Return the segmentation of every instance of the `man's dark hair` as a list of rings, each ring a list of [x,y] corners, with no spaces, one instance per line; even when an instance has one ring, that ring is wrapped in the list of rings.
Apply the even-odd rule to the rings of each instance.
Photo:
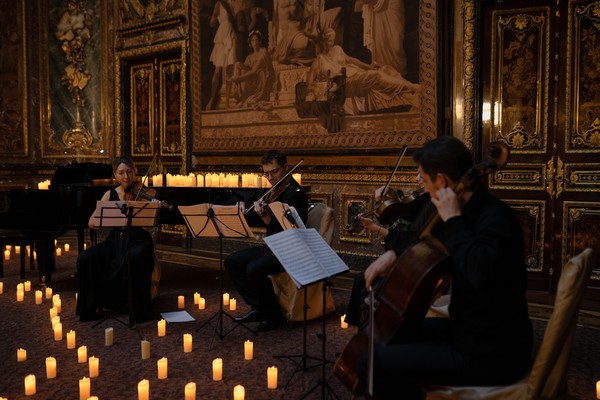
[[[266,164],[270,163],[271,161],[276,160],[278,164],[278,165],[283,166],[287,164],[287,156],[283,153],[277,150],[270,150],[262,156],[261,162],[263,165]]]
[[[446,175],[455,182],[459,182],[462,177],[473,165],[472,155],[468,148],[458,139],[450,136],[442,136],[427,143],[420,149],[415,152],[413,156],[414,161],[420,165],[423,172],[427,174],[432,180],[438,172]]]
[[[133,160],[130,156],[121,156],[117,157],[113,160],[112,165],[113,171],[116,171],[119,165],[121,164],[125,164],[134,169],[136,169],[135,164]]]

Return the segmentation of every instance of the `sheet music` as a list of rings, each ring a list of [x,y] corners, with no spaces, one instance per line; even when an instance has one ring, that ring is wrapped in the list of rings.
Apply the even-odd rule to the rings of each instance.
[[[272,202],[268,205],[272,212],[275,218],[280,224],[284,230],[292,228],[306,228],[295,207],[289,205],[285,203],[280,202]],[[292,223],[285,214],[289,212],[291,217],[294,222]]]
[[[194,237],[218,237],[222,234],[225,237],[252,237],[253,233],[244,216],[242,204],[238,202],[236,205],[217,205],[206,203],[189,206],[177,206],[183,216],[190,231]]]
[[[156,225],[156,220],[161,204],[157,202],[137,201],[102,201],[98,200],[93,221],[95,227],[124,227],[129,226],[148,227],[152,227]]]
[[[265,237],[264,240],[286,270],[298,288],[326,279],[349,270],[343,261],[314,228],[308,229],[290,229]]]

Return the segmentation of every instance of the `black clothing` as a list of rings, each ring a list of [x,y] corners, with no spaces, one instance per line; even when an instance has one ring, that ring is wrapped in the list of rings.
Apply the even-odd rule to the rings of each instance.
[[[91,247],[77,257],[78,285],[77,313],[82,321],[94,319],[98,308],[116,309],[127,303],[128,294],[128,262],[131,262],[133,312],[136,323],[153,319],[151,304],[151,276],[154,266],[154,250],[152,237],[149,232],[139,227],[132,227],[124,229],[113,227],[105,241]],[[109,201],[118,201],[119,197],[115,190],[111,188]]]
[[[248,305],[257,310],[267,320],[280,322],[284,319],[272,286],[269,276],[284,271],[284,268],[266,245],[262,245],[241,250],[228,255],[224,261],[224,265],[235,285],[237,290]],[[286,188],[275,200],[295,207],[303,222],[307,222],[308,206],[308,200],[306,194],[295,180],[291,179],[289,184]],[[271,213],[271,222],[266,227],[268,236],[282,231],[282,227]]]

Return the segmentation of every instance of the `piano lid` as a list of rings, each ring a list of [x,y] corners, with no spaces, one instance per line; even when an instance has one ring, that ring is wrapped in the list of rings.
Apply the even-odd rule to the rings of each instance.
[[[81,163],[74,161],[69,164],[57,168],[54,175],[51,180],[51,185],[61,185],[84,184],[92,185],[95,180],[107,180],[111,179],[113,175],[111,164],[95,163],[89,163],[87,162]]]

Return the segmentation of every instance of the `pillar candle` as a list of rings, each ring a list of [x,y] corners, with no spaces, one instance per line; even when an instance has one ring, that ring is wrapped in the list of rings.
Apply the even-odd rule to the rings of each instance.
[[[222,380],[222,359],[220,358],[215,358],[212,363],[213,375],[213,380],[218,381]]]
[[[24,285],[24,291],[27,292],[31,290],[31,283],[28,279],[27,281],[25,281],[23,285]]]
[[[166,334],[166,321],[163,319],[162,319],[157,323],[158,325],[158,335],[159,337],[167,335]]]
[[[95,357],[96,356],[91,356],[88,360],[89,374],[90,378],[98,377],[99,373],[99,358]]]
[[[36,379],[35,375],[32,374],[28,375],[24,378],[25,395],[28,396],[35,395],[36,393]]]
[[[189,353],[192,352],[192,343],[193,343],[192,339],[192,335],[188,333],[187,333],[183,335],[183,343],[184,351],[185,353]]]
[[[56,323],[53,328],[54,332],[54,340],[57,341],[63,340],[62,339],[62,324],[60,323]]]
[[[53,292],[51,287],[46,287],[45,290],[45,295],[46,299],[50,299],[52,298],[52,294]]]
[[[142,340],[141,343],[141,357],[143,360],[151,358],[150,357],[150,342],[145,340]]]
[[[114,341],[114,331],[112,327],[109,327],[105,329],[105,346],[112,346]]]
[[[196,292],[194,294],[194,304],[198,304],[199,302],[200,297],[200,293]]]
[[[78,363],[86,363],[88,358],[87,357],[87,346],[83,345],[78,348]]]
[[[50,318],[51,322],[53,318],[57,316],[58,313],[56,307],[53,306],[53,307],[49,309]]]
[[[31,253],[31,248],[28,244],[25,248],[26,249],[26,253],[27,257],[30,257]]]
[[[47,379],[52,379],[56,378],[57,370],[56,359],[53,357],[46,357],[45,363],[46,367],[46,375]]]
[[[16,287],[17,291],[24,291],[24,284],[22,283],[18,283]]]
[[[20,348],[18,349],[17,350],[17,361],[20,362],[26,361],[27,357],[27,353],[25,349]]]
[[[59,247],[58,246],[55,250],[56,257],[57,256],[61,256],[62,254],[62,249]]]
[[[276,389],[277,387],[277,378],[278,380],[277,373],[277,367],[273,366],[267,368],[267,383],[268,389]]]
[[[23,302],[24,298],[24,291],[22,290],[17,290],[16,295],[16,301],[19,302]]]
[[[247,360],[252,360],[253,358],[253,342],[249,340],[248,340],[244,342],[244,359]]]
[[[230,311],[235,311],[237,308],[237,302],[235,298],[231,298],[230,301],[229,305],[230,307]]]
[[[4,293],[3,292],[3,282],[0,282],[0,294]]]
[[[19,255],[20,253],[20,251],[21,247],[17,245],[15,245],[15,254]]]
[[[233,399],[236,400],[244,400],[245,398],[245,388],[241,385],[236,385],[233,390]]]
[[[346,322],[345,321],[346,314],[345,314],[340,317],[341,324],[341,328],[344,329],[348,328],[348,323]]]
[[[229,293],[224,293],[223,296],[223,305],[228,306],[230,301]]]
[[[84,377],[79,380],[79,399],[82,400],[87,400],[90,396],[90,390],[91,392],[90,384],[90,380],[88,377]]]
[[[201,297],[199,299],[198,307],[200,310],[204,310],[206,305],[205,304],[205,298]]]
[[[74,349],[76,346],[76,335],[75,331],[71,330],[66,334],[67,342],[67,349]]]
[[[70,250],[70,245],[67,243],[64,244],[64,249],[65,253],[69,252]]]
[[[59,323],[60,323],[60,317],[58,316],[54,316],[53,318],[52,316],[51,323],[53,330],[55,326],[55,325]]]
[[[149,385],[149,381],[145,379],[141,380],[138,384],[138,400],[149,400],[149,392],[150,390]]]
[[[10,252],[9,250],[5,250],[4,253],[4,257],[6,261],[10,260]]]
[[[196,385],[194,382],[190,382],[185,385],[185,400],[196,400]]]
[[[41,290],[36,290],[35,293],[35,304],[42,304],[43,297],[42,292]]]
[[[183,295],[179,295],[178,298],[178,308],[180,309],[184,309],[185,307],[185,297]]]
[[[596,398],[599,399],[600,399],[600,380],[596,382]]]
[[[157,361],[158,375],[158,379],[166,379],[168,375],[168,359],[165,357],[163,357]]]

